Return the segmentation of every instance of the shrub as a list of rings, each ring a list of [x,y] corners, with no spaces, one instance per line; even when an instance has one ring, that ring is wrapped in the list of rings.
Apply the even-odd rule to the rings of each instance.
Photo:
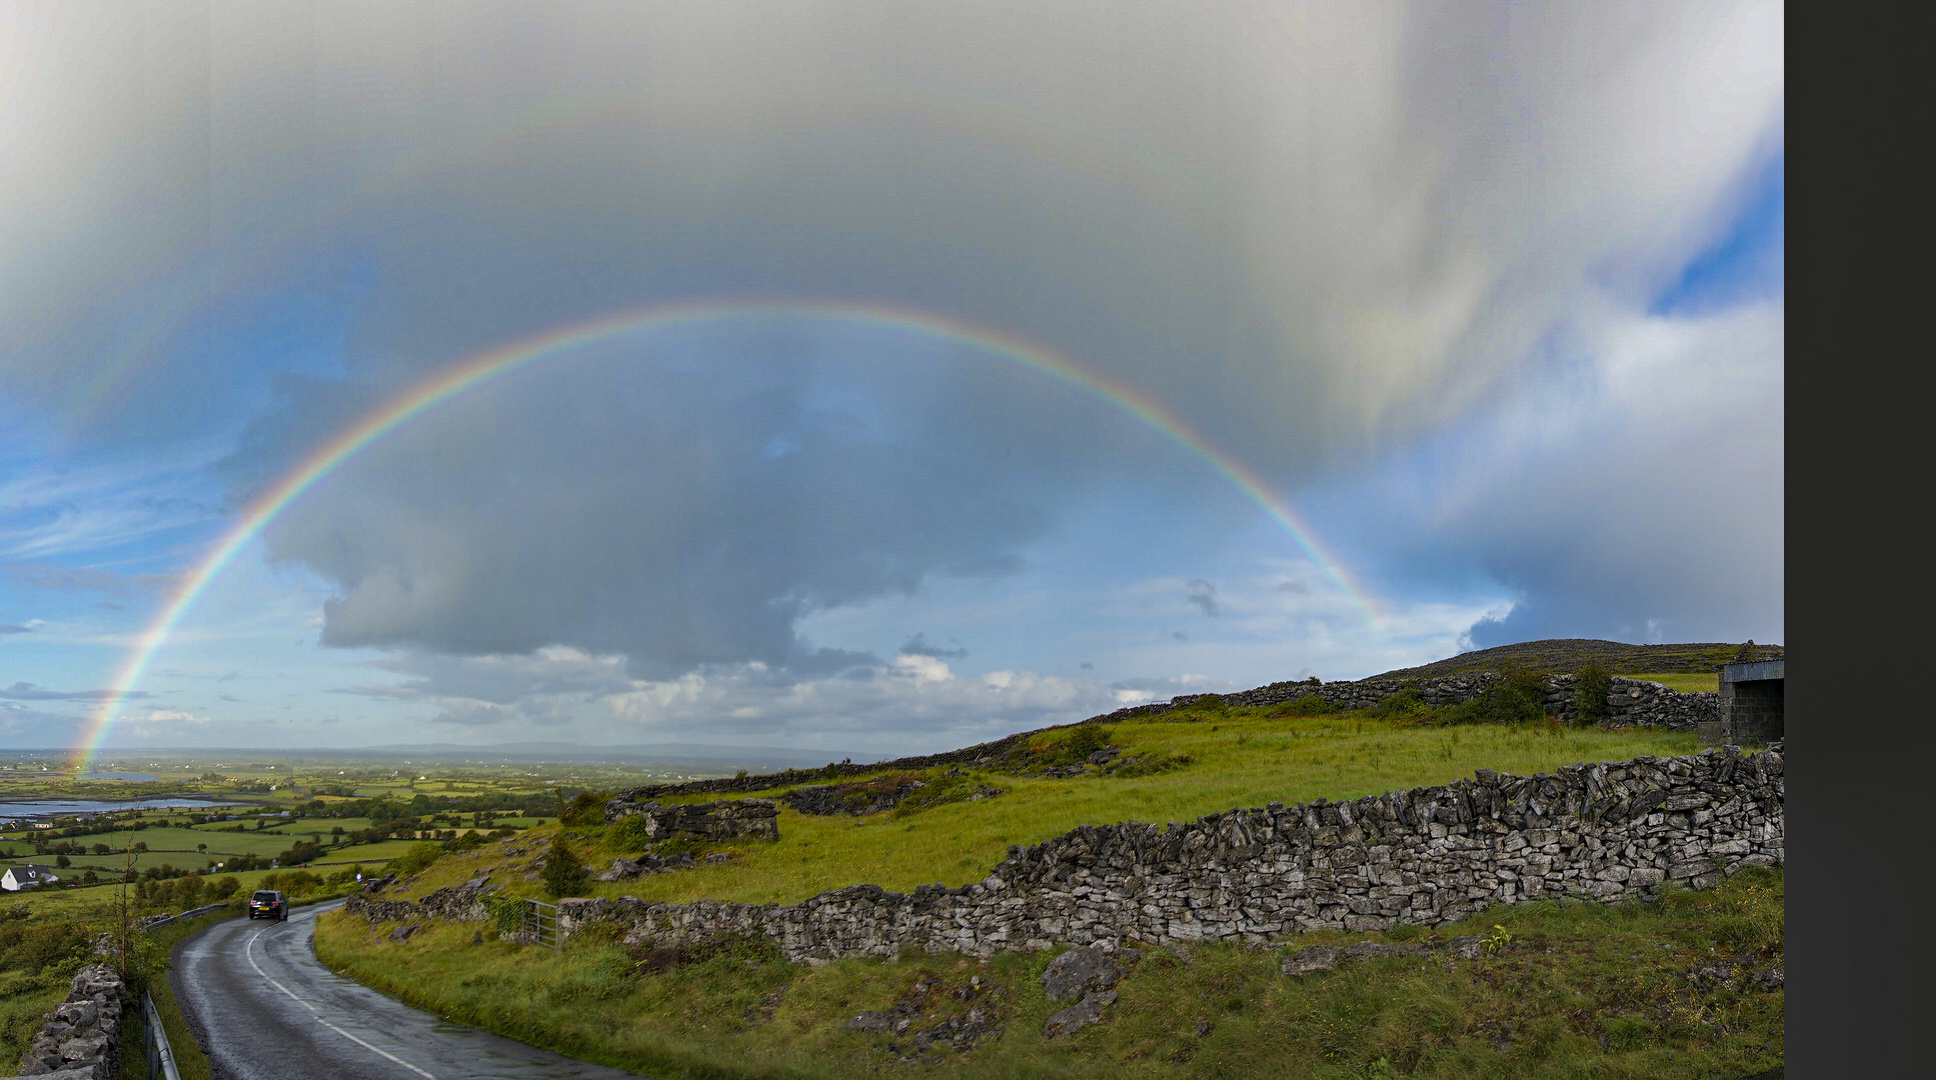
[[[547,854],[542,878],[547,891],[554,898],[577,894],[583,891],[591,878],[562,831],[555,835]]]
[[[1169,772],[1186,767],[1194,763],[1194,757],[1187,754],[1174,754],[1163,752],[1156,752],[1145,755],[1123,759],[1111,774],[1123,779]]]
[[[1590,664],[1576,672],[1575,696],[1576,722],[1582,725],[1604,722],[1608,715],[1608,697],[1612,689],[1611,676],[1607,669],[1597,664]]]
[[[514,933],[522,927],[525,916],[526,902],[521,898],[495,893],[485,893],[480,898],[486,912],[487,919],[493,924],[500,936]]]
[[[1417,682],[1413,679],[1404,689],[1380,702],[1371,711],[1372,715],[1384,719],[1407,718],[1428,714],[1430,709]]]
[[[1029,743],[1030,765],[1054,767],[1079,763],[1108,746],[1113,729],[1097,724],[1082,723],[1063,730],[1068,733],[1054,732],[1037,736]]]
[[[644,816],[629,813],[613,825],[606,835],[606,843],[613,851],[634,852],[643,850],[650,841]]]
[[[586,827],[605,825],[604,804],[609,795],[586,790],[578,793],[569,804],[564,804],[560,795],[560,823],[565,826]]]
[[[1299,696],[1281,708],[1281,712],[1286,715],[1306,717],[1329,714],[1338,710],[1319,694],[1310,693]]]
[[[1501,669],[1478,696],[1441,712],[1442,721],[1449,723],[1527,723],[1544,718],[1545,678],[1539,673],[1509,665],[1501,665]]]
[[[415,844],[396,860],[395,867],[398,873],[406,875],[419,873],[433,863],[443,852],[439,845],[433,842],[426,841]]]
[[[212,880],[209,884],[208,894],[211,901],[224,900],[231,896],[235,895],[239,888],[239,879],[232,875],[222,875]]]

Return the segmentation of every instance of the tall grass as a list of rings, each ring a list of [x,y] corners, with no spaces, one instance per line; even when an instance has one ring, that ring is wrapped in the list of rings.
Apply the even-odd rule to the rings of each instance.
[[[843,1077],[891,1069],[965,1077],[1588,1077],[1676,1078],[1748,1076],[1782,1063],[1782,990],[1746,976],[1773,971],[1782,961],[1782,873],[1751,870],[1707,893],[1670,892],[1659,902],[1618,906],[1550,902],[1495,909],[1442,934],[1484,934],[1507,944],[1483,959],[1401,958],[1364,962],[1298,981],[1278,973],[1284,949],[1145,945],[1104,1024],[1061,1039],[1041,1035],[1050,1005],[1038,980],[1051,954],[1009,955],[986,961],[923,955],[797,967],[731,951],[672,966],[648,964],[607,937],[571,939],[563,952],[492,942],[471,945],[471,925],[434,926],[402,943],[387,941],[387,930],[338,912],[319,919],[317,955],[338,970],[442,1015],[592,1060],[666,1077]],[[964,1053],[932,1047],[916,1052],[906,1037],[849,1030],[854,1014],[918,999],[917,1028],[980,1008],[997,1020],[995,1034]],[[1732,959],[1743,977],[1704,986],[1690,977],[1719,959]],[[1301,940],[1335,942],[1380,935],[1321,934]]]

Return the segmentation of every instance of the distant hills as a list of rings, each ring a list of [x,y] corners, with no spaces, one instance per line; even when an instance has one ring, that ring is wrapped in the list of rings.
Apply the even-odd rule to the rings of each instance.
[[[1425,665],[1394,670],[1372,678],[1409,678],[1442,676],[1497,668],[1504,663],[1543,673],[1568,673],[1595,662],[1616,674],[1630,673],[1713,672],[1745,651],[1743,659],[1762,660],[1785,659],[1785,648],[1779,645],[1728,643],[1693,643],[1638,645],[1598,639],[1546,639],[1466,652]]]

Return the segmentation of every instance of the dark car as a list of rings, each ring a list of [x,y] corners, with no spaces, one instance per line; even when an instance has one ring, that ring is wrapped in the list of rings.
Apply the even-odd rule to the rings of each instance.
[[[260,917],[281,921],[287,918],[287,902],[284,892],[271,890],[259,890],[254,892],[249,902],[249,918],[253,920]]]

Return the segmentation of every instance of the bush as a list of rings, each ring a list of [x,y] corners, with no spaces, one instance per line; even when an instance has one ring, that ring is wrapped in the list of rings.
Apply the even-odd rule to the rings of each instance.
[[[526,906],[524,899],[496,893],[485,893],[480,898],[486,912],[487,920],[493,924],[500,936],[515,933],[523,924]]]
[[[543,873],[543,881],[547,891],[553,898],[580,894],[589,882],[590,875],[570,846],[564,834],[561,830],[554,838],[546,856],[546,863]]]
[[[217,901],[224,900],[236,894],[239,888],[239,879],[232,875],[223,875],[209,882],[208,894],[210,901]]]
[[[1299,696],[1281,708],[1280,712],[1285,715],[1305,717],[1324,715],[1338,711],[1337,708],[1316,692]]]
[[[1029,751],[1032,759],[1029,764],[1039,766],[1062,766],[1080,763],[1096,752],[1108,746],[1113,729],[1097,724],[1082,723],[1066,729],[1067,734],[1047,733],[1030,740]]]
[[[634,852],[641,851],[651,842],[644,817],[637,814],[628,814],[613,825],[606,835],[606,843],[612,850],[620,852]]]
[[[414,845],[395,861],[395,867],[398,873],[406,875],[419,873],[433,863],[444,852],[436,842],[424,841]]]
[[[569,804],[563,804],[561,795],[559,796],[561,804],[560,821],[564,826],[586,827],[605,825],[604,805],[609,795],[586,790],[578,793]]]
[[[1599,664],[1590,664],[1576,672],[1575,696],[1576,722],[1582,725],[1594,724],[1604,721],[1608,715],[1608,697],[1612,690],[1611,673]]]
[[[1417,682],[1413,680],[1408,683],[1403,690],[1383,700],[1370,710],[1373,715],[1382,719],[1407,718],[1429,714],[1430,709]]]
[[[1501,669],[1478,696],[1441,711],[1441,718],[1448,723],[1528,723],[1545,718],[1544,702],[1546,687],[1545,677],[1539,673],[1503,664]]]

